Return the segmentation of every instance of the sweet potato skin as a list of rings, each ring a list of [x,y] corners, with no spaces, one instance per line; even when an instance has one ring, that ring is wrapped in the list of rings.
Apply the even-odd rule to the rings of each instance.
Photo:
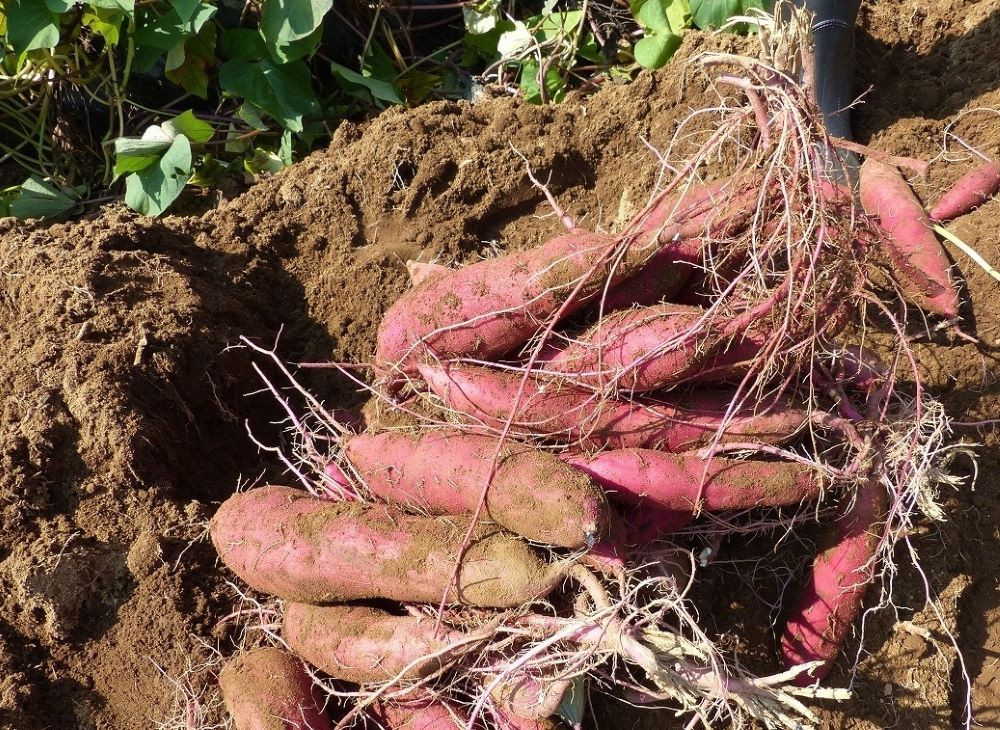
[[[379,724],[385,730],[460,730],[465,727],[465,720],[457,710],[442,702],[427,698],[422,701],[399,704],[380,704],[373,712]]]
[[[477,509],[499,447],[497,437],[448,429],[440,429],[413,434],[394,431],[348,438],[345,448],[346,456],[372,493],[381,499],[437,514],[473,514]],[[607,534],[609,508],[601,490],[584,476],[563,464],[556,455],[511,441],[502,445],[496,470],[487,492],[487,516],[506,529],[535,541],[567,548],[578,548],[593,545]]]
[[[546,565],[527,544],[489,524],[478,525],[463,558],[457,588],[451,579],[469,523],[467,517],[418,517],[389,506],[325,501],[290,487],[268,486],[233,495],[221,505],[209,530],[218,553],[229,568],[254,589],[277,595],[285,600],[321,604],[382,598],[404,602],[437,603],[446,592],[448,602],[489,607],[516,607],[548,593],[560,578],[560,568]]]
[[[598,387],[613,382],[622,390],[629,392],[647,392],[665,387],[682,379],[713,353],[718,338],[701,336],[688,338],[661,352],[664,343],[677,340],[705,316],[704,310],[684,305],[666,303],[612,313],[582,334],[544,364],[544,370],[567,374],[574,382]]]
[[[600,303],[606,312],[637,306],[650,306],[671,298],[683,289],[693,274],[702,263],[702,239],[693,239],[680,239],[663,244],[660,248],[637,273],[619,284],[610,288]]]
[[[817,555],[806,583],[787,621],[781,641],[781,653],[787,668],[818,659],[824,663],[808,675],[800,675],[795,682],[803,687],[828,675],[845,639],[860,611],[866,590],[873,579],[871,563],[879,543],[878,527],[884,519],[887,507],[887,494],[878,480],[870,480],[858,490],[853,504],[845,504],[831,530],[832,543]]]
[[[583,306],[601,291],[610,271],[610,263],[598,264],[614,244],[614,237],[583,231],[574,231],[555,238],[537,248],[482,261],[429,278],[409,290],[389,308],[378,329],[375,362],[378,373],[389,380],[400,373],[412,374],[428,347],[440,358],[460,356],[493,359],[525,343],[543,322],[557,312],[572,292],[578,280],[596,265],[598,269],[564,313],[568,314]],[[631,275],[634,269],[626,266],[615,273],[619,280]]]
[[[720,441],[752,441],[771,444],[783,443],[793,438],[809,419],[804,410],[782,402],[770,403],[769,407],[736,409],[731,418],[725,419],[733,394],[727,391],[694,391],[673,399],[624,401],[610,398],[601,399],[586,389],[531,376],[520,392],[522,374],[463,364],[452,363],[444,365],[421,365],[420,373],[433,392],[452,409],[469,417],[470,422],[494,429],[502,428],[521,393],[513,424],[514,433],[531,434],[578,445],[583,448],[619,448],[642,447],[678,451],[700,448],[712,442],[724,420],[727,427]]]
[[[277,648],[262,648],[236,657],[224,666],[219,675],[219,683],[223,698],[237,730],[329,730],[331,724],[327,715],[323,712],[312,680],[305,670],[301,661],[288,652]]]
[[[922,206],[896,168],[868,157],[860,168],[860,198],[866,213],[877,217],[886,236],[882,240],[882,244],[906,297],[922,309],[949,319],[958,318],[959,302],[957,290],[951,276],[947,255],[930,228],[930,221]]]
[[[697,512],[699,497],[702,509],[713,510],[745,509],[764,506],[781,506],[795,504],[820,496],[821,484],[811,469],[803,465],[789,462],[741,460],[715,457],[707,461],[693,453],[674,454],[648,449],[610,450],[594,456],[567,453],[563,460],[585,472],[608,491],[611,497],[622,504],[638,506],[644,502],[650,502],[662,508],[682,512]]]
[[[960,178],[949,191],[945,193],[931,210],[929,216],[933,221],[945,222],[969,212],[1000,191],[1000,162],[987,161]]]
[[[441,628],[436,632],[433,619],[408,615],[396,616],[375,608],[361,605],[317,606],[295,602],[286,604],[282,630],[283,637],[294,652],[314,666],[335,678],[360,684],[376,683],[397,679],[419,679],[439,669],[448,647],[458,645],[464,637],[461,633]]]

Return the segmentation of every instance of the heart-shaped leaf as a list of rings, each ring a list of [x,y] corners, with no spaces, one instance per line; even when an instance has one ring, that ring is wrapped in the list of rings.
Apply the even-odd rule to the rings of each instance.
[[[158,216],[176,200],[192,175],[192,159],[190,143],[186,136],[179,134],[157,162],[141,171],[130,173],[126,179],[125,201],[128,206],[140,214],[148,216]]]

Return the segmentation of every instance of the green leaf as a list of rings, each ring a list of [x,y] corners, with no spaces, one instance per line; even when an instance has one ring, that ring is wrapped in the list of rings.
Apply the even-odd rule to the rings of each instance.
[[[118,138],[114,140],[115,152],[115,162],[114,173],[116,177],[126,173],[141,171],[149,167],[159,160],[172,143],[169,138],[160,138],[152,135],[147,139],[125,138]]]
[[[117,10],[130,17],[134,16],[135,10],[135,0],[88,0],[88,4],[93,7],[111,11]]]
[[[522,62],[520,78],[520,88],[526,100],[531,103],[538,104],[544,103],[538,79],[540,67],[536,61],[532,59]],[[546,95],[545,100],[550,103],[561,101],[565,95],[565,82],[557,68],[549,67],[546,72],[544,80]]]
[[[7,19],[7,28],[6,41],[13,49],[16,56],[40,48],[52,48],[59,43],[60,35],[57,14],[51,11],[43,0],[12,0],[5,7]]]
[[[498,22],[492,30],[482,34],[467,34],[464,40],[465,48],[461,64],[465,67],[474,67],[480,60],[491,61],[496,59],[498,55],[497,50],[499,38],[504,34],[514,30],[516,26],[512,21],[504,20]]]
[[[264,173],[273,174],[281,170],[285,165],[282,159],[275,153],[261,148],[257,148],[252,156],[245,160],[245,167],[246,171],[255,176]]]
[[[131,208],[142,215],[158,216],[174,202],[181,192],[192,174],[192,159],[190,143],[185,135],[178,135],[155,165],[150,166],[143,170],[129,174],[126,180],[125,202]]]
[[[122,24],[125,20],[126,14],[119,9],[111,9],[94,4],[86,6],[81,16],[81,22],[103,37],[108,44],[113,45],[118,44]]]
[[[575,35],[578,31],[583,20],[583,11],[569,11],[565,12],[553,13],[541,16],[537,25],[537,35],[540,42]]]
[[[309,54],[313,49],[301,44],[293,45],[297,41],[313,36],[319,27],[324,17],[332,6],[332,0],[263,0],[260,21],[260,31],[272,56],[276,61],[285,62],[297,59]]]
[[[365,76],[335,62],[331,62],[331,69],[339,78],[345,88],[360,87],[366,89],[374,100],[384,102],[399,104],[403,104],[403,99],[393,83],[372,77]]]
[[[76,0],[44,0],[46,6],[52,13],[60,14],[68,11],[76,4]]]
[[[639,40],[635,45],[633,51],[636,61],[645,68],[652,69],[662,68],[681,45],[682,37],[671,33],[656,33]]]
[[[729,18],[735,15],[745,15],[750,8],[764,8],[763,0],[690,0],[692,18],[695,25],[701,29],[717,28],[724,24]],[[746,32],[746,23],[731,29],[735,31]]]
[[[139,27],[135,34],[136,52],[134,65],[137,71],[148,71],[164,53],[170,51],[190,37],[196,36],[206,22],[214,16],[217,9],[209,4],[198,4],[189,19],[183,20],[175,8],[159,17],[148,11],[140,14]]]
[[[204,24],[195,36],[187,38],[168,51],[165,68],[165,76],[174,83],[204,100],[208,95],[208,76],[207,69],[215,64],[216,27],[212,24]]]
[[[571,685],[564,694],[555,713],[564,720],[570,728],[579,728],[582,724],[586,710],[586,681],[583,676],[577,676],[572,681]]]
[[[162,128],[165,133],[173,139],[182,134],[195,143],[204,143],[210,141],[214,135],[214,129],[209,123],[195,117],[194,113],[189,110],[163,123]]]
[[[241,59],[232,59],[223,64],[219,72],[219,84],[228,95],[240,97],[267,113],[286,129],[296,132],[303,132],[303,116],[320,114],[320,107],[312,87],[310,70],[302,60],[279,65],[267,60],[252,62]]]
[[[266,113],[261,108],[249,101],[245,101],[237,110],[237,116],[251,127],[260,131],[268,130],[269,126],[263,119]]]
[[[288,130],[284,130],[281,136],[278,153],[279,157],[286,166],[292,164],[293,160],[292,135]]]
[[[499,21],[499,14],[500,0],[481,0],[477,3],[463,5],[463,17],[466,30],[470,35],[478,35],[487,33],[494,29]]]
[[[173,8],[182,23],[187,23],[195,14],[202,0],[170,0],[170,4]]]
[[[264,40],[258,32],[252,29],[236,28],[229,28],[222,32],[219,41],[220,53],[227,59],[240,59],[250,61],[259,60],[267,57],[267,50]]]
[[[10,213],[18,218],[39,218],[48,219],[61,217],[72,211],[78,204],[78,199],[69,196],[65,192],[33,175],[21,185],[20,195],[10,203]]]
[[[637,21],[644,29],[662,33],[681,34],[683,28],[687,26],[691,16],[691,8],[687,0],[647,0],[641,4],[635,15]]]

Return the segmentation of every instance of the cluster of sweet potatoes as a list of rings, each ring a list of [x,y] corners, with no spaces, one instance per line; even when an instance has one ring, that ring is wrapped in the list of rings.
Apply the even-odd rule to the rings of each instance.
[[[341,727],[361,716],[392,729],[448,730],[463,726],[541,729],[573,717],[591,670],[608,685],[618,659],[636,666],[621,683],[631,699],[675,700],[688,710],[703,700],[735,702],[764,725],[795,727],[783,710],[771,710],[778,684],[742,680],[700,656],[671,624],[671,610],[642,576],[670,573],[675,597],[685,579],[659,565],[653,544],[683,545],[699,524],[738,525],[740,516],[808,504],[814,513],[835,515],[796,604],[786,607],[787,624],[779,646],[792,684],[813,685],[829,673],[862,603],[889,509],[880,426],[892,373],[865,349],[838,344],[858,316],[853,303],[869,295],[864,272],[872,244],[883,247],[909,300],[950,320],[958,316],[958,300],[948,262],[897,172],[870,160],[862,170],[861,200],[871,217],[854,210],[851,192],[793,176],[778,187],[756,159],[719,182],[701,183],[693,173],[679,178],[616,237],[574,228],[537,246],[454,269],[421,263],[410,266],[413,285],[385,314],[376,341],[373,407],[363,428],[342,429],[332,452],[309,449],[311,492],[282,486],[256,488],[227,499],[212,522],[211,536],[225,564],[254,590],[280,599],[282,649],[265,649],[237,658],[219,678],[237,728],[328,728],[336,711]],[[312,678],[333,682],[329,707],[320,701]],[[809,712],[784,693],[778,698],[795,712]],[[678,654],[664,653],[662,637],[670,635]],[[782,205],[791,200],[801,216],[788,216]]]

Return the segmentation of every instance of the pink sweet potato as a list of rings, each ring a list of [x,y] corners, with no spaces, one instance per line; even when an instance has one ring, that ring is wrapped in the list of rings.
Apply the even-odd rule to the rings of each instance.
[[[491,360],[524,344],[561,309],[564,317],[583,307],[610,287],[634,275],[665,244],[678,240],[720,235],[743,224],[753,209],[757,194],[752,188],[737,190],[722,185],[680,210],[675,206],[658,206],[628,227],[621,238],[575,230],[550,240],[538,248],[489,259],[421,281],[389,308],[378,330],[375,363],[377,374],[391,385],[412,374],[427,351],[439,358],[468,357]],[[618,243],[628,243],[628,250],[618,261],[611,255]],[[570,303],[566,303],[580,282],[584,282]]]
[[[810,676],[800,675],[796,681],[803,686],[828,674],[860,610],[865,593],[873,578],[872,563],[879,542],[878,529],[885,516],[887,497],[885,490],[874,478],[859,489],[852,504],[845,503],[832,529],[832,544],[817,555],[806,584],[787,622],[781,641],[781,650],[786,666],[791,667],[812,661],[823,661],[823,665],[812,671]]]
[[[612,313],[575,339],[544,364],[544,370],[568,374],[575,383],[600,386],[613,382],[623,391],[645,392],[659,389],[676,382],[695,370],[699,364],[712,355],[721,340],[713,336],[688,336],[687,332],[704,318],[706,311],[694,307],[668,303]]]
[[[468,518],[413,516],[390,506],[325,501],[288,487],[268,486],[233,495],[221,505],[209,529],[217,551],[228,567],[253,588],[288,600],[318,604],[382,598],[406,602],[438,603],[447,589],[449,602],[491,607],[515,607],[547,594],[561,578],[561,568],[546,565],[526,543],[485,523],[478,526],[463,557],[456,587],[451,579],[469,526]]]
[[[381,499],[437,514],[474,514],[490,475],[498,445],[497,437],[439,428],[414,434],[398,431],[351,437],[345,443],[345,456],[372,493]],[[592,545],[607,535],[608,506],[601,490],[581,474],[563,464],[556,455],[511,441],[503,445],[498,463],[487,493],[486,516],[507,529],[535,541],[563,547],[576,548]]]
[[[463,730],[466,726],[466,720],[459,710],[440,700],[427,698],[423,700],[398,704],[381,703],[372,711],[382,730]]]
[[[486,260],[427,279],[406,292],[387,312],[378,330],[375,362],[378,373],[392,381],[400,373],[411,374],[427,349],[439,357],[463,356],[492,359],[524,344],[536,331],[541,323],[559,311],[581,279],[595,266],[596,271],[564,314],[577,310],[602,290],[612,264],[608,255],[615,243],[614,237],[577,230],[555,238],[538,248]],[[616,276],[627,278],[634,269],[622,266]]]
[[[643,268],[634,275],[608,290],[601,303],[604,312],[609,312],[634,306],[650,306],[671,298],[683,289],[686,283],[702,264],[702,239],[693,239],[680,239],[663,244],[658,252],[650,258]]]
[[[385,682],[396,679],[418,679],[439,670],[448,658],[468,647],[463,634],[440,627],[435,631],[435,619],[408,615],[398,616],[372,607],[353,605],[317,606],[301,603],[290,603],[285,606],[282,634],[292,651],[322,671],[337,679],[361,684]]]
[[[927,214],[897,169],[869,157],[862,165],[860,171],[860,193],[862,205],[867,213],[877,217],[885,235],[881,242],[905,296],[922,309],[949,319],[957,318],[959,309],[959,296],[951,275],[948,257],[931,229]]]
[[[547,437],[559,441],[575,443],[585,448],[617,448],[644,447],[678,451],[695,449],[711,443],[723,422],[733,395],[727,391],[695,391],[671,400],[625,401],[599,398],[585,389],[529,376],[513,419],[515,431]],[[469,417],[472,422],[496,429],[503,426],[517,400],[523,374],[461,364],[420,366],[421,375],[433,391],[450,408]],[[783,443],[793,438],[810,418],[804,410],[776,401],[766,407],[737,409],[726,425],[722,441],[755,441],[761,443]]]
[[[929,213],[931,220],[945,222],[963,215],[982,204],[1000,190],[1000,162],[988,161],[977,167],[959,179],[949,191],[945,193]]]
[[[527,720],[541,720],[555,714],[567,692],[572,691],[572,680],[537,677],[522,673],[517,673],[505,678],[490,694],[498,706],[505,712]],[[495,678],[487,675],[486,681],[492,684]]]
[[[219,684],[226,707],[233,719],[235,730],[329,730],[331,723],[323,711],[312,681],[301,661],[286,651],[275,648],[263,648],[239,655],[224,666],[219,675]]]
[[[674,454],[647,449],[622,449],[603,452],[594,456],[566,453],[563,457],[566,462],[581,470],[606,489],[615,501],[628,505],[651,503],[666,509],[681,512],[694,512],[700,496],[702,509],[711,510],[745,509],[762,506],[785,506],[816,498],[822,487],[813,470],[803,465],[788,462],[739,460],[716,457],[706,461],[694,454]]]

